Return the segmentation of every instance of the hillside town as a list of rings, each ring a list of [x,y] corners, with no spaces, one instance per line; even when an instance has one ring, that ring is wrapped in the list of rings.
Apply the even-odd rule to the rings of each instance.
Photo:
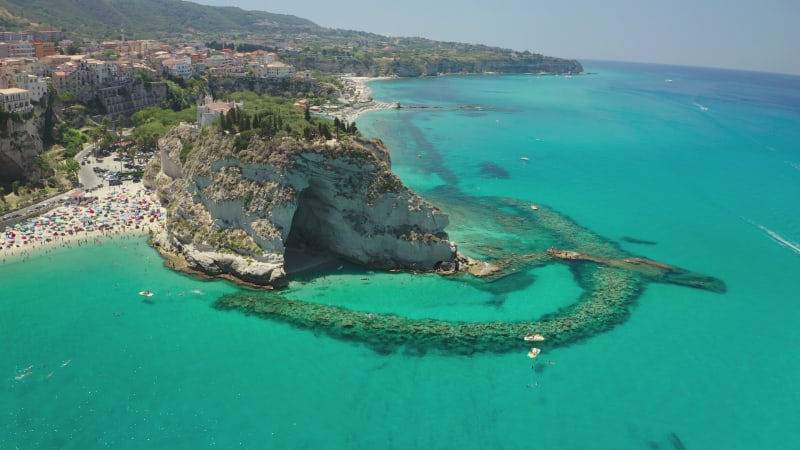
[[[176,45],[150,40],[121,40],[87,43],[79,47],[60,31],[0,32],[0,101],[4,112],[24,115],[33,109],[32,104],[40,102],[51,86],[58,97],[85,103],[98,102],[104,114],[126,117],[143,108],[163,102],[167,94],[167,86],[159,81],[165,78],[187,79],[195,75],[266,78],[311,78],[310,71],[296,71],[293,66],[279,61],[276,53],[260,50],[244,53],[225,48],[218,50],[208,48],[204,42],[192,42]]]

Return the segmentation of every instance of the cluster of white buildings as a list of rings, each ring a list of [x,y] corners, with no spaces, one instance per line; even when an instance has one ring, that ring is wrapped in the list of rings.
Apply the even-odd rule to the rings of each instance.
[[[225,49],[219,51],[207,50],[201,42],[176,48],[154,41],[113,41],[89,44],[85,49],[99,54],[94,59],[85,55],[55,55],[56,39],[63,39],[62,33],[54,31],[32,32],[0,32],[0,100],[5,111],[10,112],[26,113],[32,110],[32,103],[39,102],[46,93],[50,84],[59,95],[68,92],[74,94],[76,100],[83,102],[99,99],[109,114],[129,114],[142,107],[162,101],[167,89],[160,85],[154,94],[150,88],[146,93],[135,84],[137,72],[147,72],[147,79],[156,80],[164,75],[186,79],[198,73],[206,73],[212,76],[232,76],[264,78],[311,77],[310,72],[296,73],[293,66],[280,62],[275,53],[260,50],[248,53],[240,53]],[[72,42],[63,40],[58,43],[63,48]],[[35,41],[31,39],[48,39],[45,41]]]
[[[39,102],[48,91],[49,77],[44,76],[47,70],[45,66],[38,59],[31,57],[24,58],[7,58],[0,60],[0,97],[4,111],[25,114],[33,109],[32,102]]]
[[[207,73],[212,76],[252,76],[258,78],[283,78],[297,75],[293,66],[278,61],[276,53],[259,50],[249,53],[236,53],[226,50],[205,55],[190,47],[173,53],[162,51],[155,53],[155,59],[163,72],[173,77],[188,78],[197,73]],[[298,76],[310,77],[310,73],[304,72]]]

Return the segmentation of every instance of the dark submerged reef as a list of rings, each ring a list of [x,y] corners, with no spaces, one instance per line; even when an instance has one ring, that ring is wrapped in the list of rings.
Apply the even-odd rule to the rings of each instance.
[[[644,240],[628,236],[624,236],[620,238],[620,240],[631,243],[635,244],[646,245],[657,245],[657,242],[654,241]]]
[[[495,178],[506,179],[510,178],[509,172],[503,168],[493,163],[489,162],[483,162],[480,166],[480,173],[483,178]]]
[[[529,321],[509,322],[469,322],[412,319],[390,314],[375,314],[289,299],[279,293],[241,292],[225,295],[214,304],[220,310],[234,310],[325,334],[334,338],[362,343],[380,353],[390,353],[401,350],[414,354],[424,354],[430,351],[466,355],[478,352],[503,352],[522,351],[531,346],[522,339],[529,333],[540,333],[546,338],[536,346],[547,348],[570,345],[609,330],[628,319],[631,307],[649,283],[666,283],[723,293],[727,288],[722,280],[626,253],[616,244],[585,229],[567,217],[545,206],[532,211],[529,204],[513,199],[490,197],[483,198],[467,197],[453,188],[442,188],[425,196],[435,203],[449,206],[446,211],[463,229],[457,230],[467,244],[461,248],[504,269],[492,277],[481,279],[459,276],[457,282],[469,282],[474,288],[486,290],[497,296],[523,288],[535,281],[526,272],[532,268],[556,263],[568,265],[583,293],[576,302],[557,311]]]

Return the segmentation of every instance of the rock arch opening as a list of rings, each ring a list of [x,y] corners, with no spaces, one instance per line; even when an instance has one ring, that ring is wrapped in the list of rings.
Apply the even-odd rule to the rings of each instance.
[[[290,230],[286,239],[284,257],[284,269],[288,276],[299,276],[317,271],[331,269],[341,264],[343,260],[339,254],[333,250],[334,246],[331,241],[335,235],[335,229],[344,225],[343,220],[338,220],[338,224],[334,223],[336,217],[341,215],[318,193],[322,190],[311,186],[302,191],[298,198],[298,206],[293,216]]]

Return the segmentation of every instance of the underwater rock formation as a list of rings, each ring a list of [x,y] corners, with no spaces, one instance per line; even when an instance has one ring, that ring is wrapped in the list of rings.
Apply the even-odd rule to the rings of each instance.
[[[527,269],[552,263],[568,264],[583,292],[576,302],[555,312],[529,321],[509,322],[466,322],[406,318],[391,314],[376,314],[290,299],[281,295],[250,292],[233,293],[218,299],[214,307],[224,310],[234,310],[326,334],[334,338],[362,343],[380,353],[389,353],[401,350],[414,354],[436,351],[448,354],[472,354],[478,352],[500,352],[523,351],[527,348],[524,336],[537,332],[546,338],[539,346],[545,348],[569,345],[607,331],[629,319],[631,307],[649,283],[667,283],[724,293],[727,287],[721,280],[644,258],[626,254],[618,245],[592,233],[565,216],[544,206],[532,214],[528,204],[512,199],[490,198],[462,200],[451,188],[439,201],[448,205],[461,216],[485,221],[472,228],[486,230],[486,239],[493,243],[481,248],[480,236],[475,235],[473,250],[485,251],[484,257],[491,255],[494,264],[504,269],[486,279],[466,279],[474,288],[500,291],[513,277],[522,277]],[[517,245],[497,245],[497,236],[509,232],[509,240],[516,238]],[[555,250],[558,245],[576,250],[565,251]]]

